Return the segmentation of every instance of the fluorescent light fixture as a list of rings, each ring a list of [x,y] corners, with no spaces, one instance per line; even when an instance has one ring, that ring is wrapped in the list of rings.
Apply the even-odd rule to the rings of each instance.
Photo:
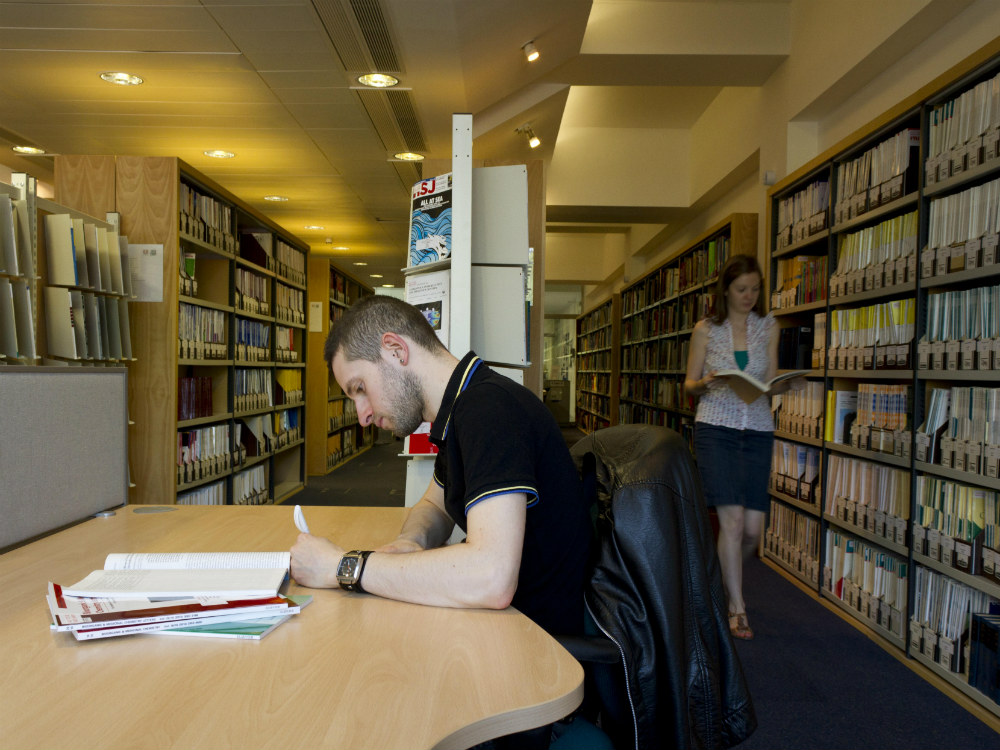
[[[277,195],[265,195],[264,198],[265,201],[278,202],[284,202],[289,200],[289,198],[285,196]]]
[[[358,82],[366,86],[376,88],[387,88],[395,86],[399,83],[399,79],[392,75],[380,73],[370,73],[358,77]]]
[[[528,41],[522,48],[528,62],[534,62],[541,56],[533,41]]]
[[[335,246],[331,249],[337,251],[346,251],[350,250],[350,247],[346,246]]]
[[[370,274],[370,277],[373,278],[383,278],[383,275],[381,274]]]
[[[326,228],[324,226],[316,225],[306,225],[305,224],[304,229],[309,230],[322,230]]]
[[[235,157],[235,153],[224,150],[217,149],[213,150],[207,150],[203,151],[204,155],[212,158],[225,159],[230,159]]]
[[[109,71],[100,74],[100,78],[105,81],[115,85],[128,86],[136,86],[143,83],[143,79],[139,76],[125,72],[115,72]]]
[[[11,151],[25,155],[40,155],[46,153],[44,149],[31,146],[13,146]]]
[[[416,153],[412,152],[402,152],[394,154],[394,158],[404,161],[422,161],[425,157],[421,154]]]
[[[354,262],[353,265],[358,266],[366,266],[368,265],[367,262],[360,261],[358,262]]]
[[[380,285],[384,288],[393,288],[396,286],[393,284],[388,283],[386,284],[385,284]]]

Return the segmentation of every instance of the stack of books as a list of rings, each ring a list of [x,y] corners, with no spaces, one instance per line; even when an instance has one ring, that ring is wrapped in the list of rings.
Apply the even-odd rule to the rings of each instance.
[[[70,632],[79,641],[146,633],[156,634],[260,639],[312,601],[310,596],[285,596],[279,591],[288,579],[290,558],[288,552],[254,553],[110,554],[104,567],[69,587],[49,582],[47,597],[54,632]]]

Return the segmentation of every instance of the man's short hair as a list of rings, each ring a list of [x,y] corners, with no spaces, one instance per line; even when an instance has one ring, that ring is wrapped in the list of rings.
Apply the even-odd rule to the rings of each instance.
[[[324,348],[324,357],[329,367],[337,352],[342,351],[347,360],[364,360],[375,362],[381,358],[381,339],[384,333],[390,332],[405,336],[429,352],[447,351],[422,313],[415,307],[397,298],[385,295],[373,295],[362,299],[356,303],[332,326]]]

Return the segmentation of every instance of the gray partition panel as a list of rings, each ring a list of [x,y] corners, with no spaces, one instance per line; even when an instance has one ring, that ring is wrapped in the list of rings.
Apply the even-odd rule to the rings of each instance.
[[[0,367],[0,549],[67,525],[107,509],[124,505],[127,501],[128,484],[127,439],[127,369],[121,368],[35,367]]]

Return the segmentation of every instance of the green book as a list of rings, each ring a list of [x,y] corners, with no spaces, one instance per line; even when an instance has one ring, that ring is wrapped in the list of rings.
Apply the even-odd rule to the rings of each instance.
[[[294,615],[286,614],[247,620],[226,620],[220,617],[218,622],[187,627],[179,627],[153,631],[150,635],[167,635],[197,637],[206,637],[259,640],[265,636]],[[286,597],[301,608],[306,607],[312,601],[313,597],[309,595],[294,595]]]

